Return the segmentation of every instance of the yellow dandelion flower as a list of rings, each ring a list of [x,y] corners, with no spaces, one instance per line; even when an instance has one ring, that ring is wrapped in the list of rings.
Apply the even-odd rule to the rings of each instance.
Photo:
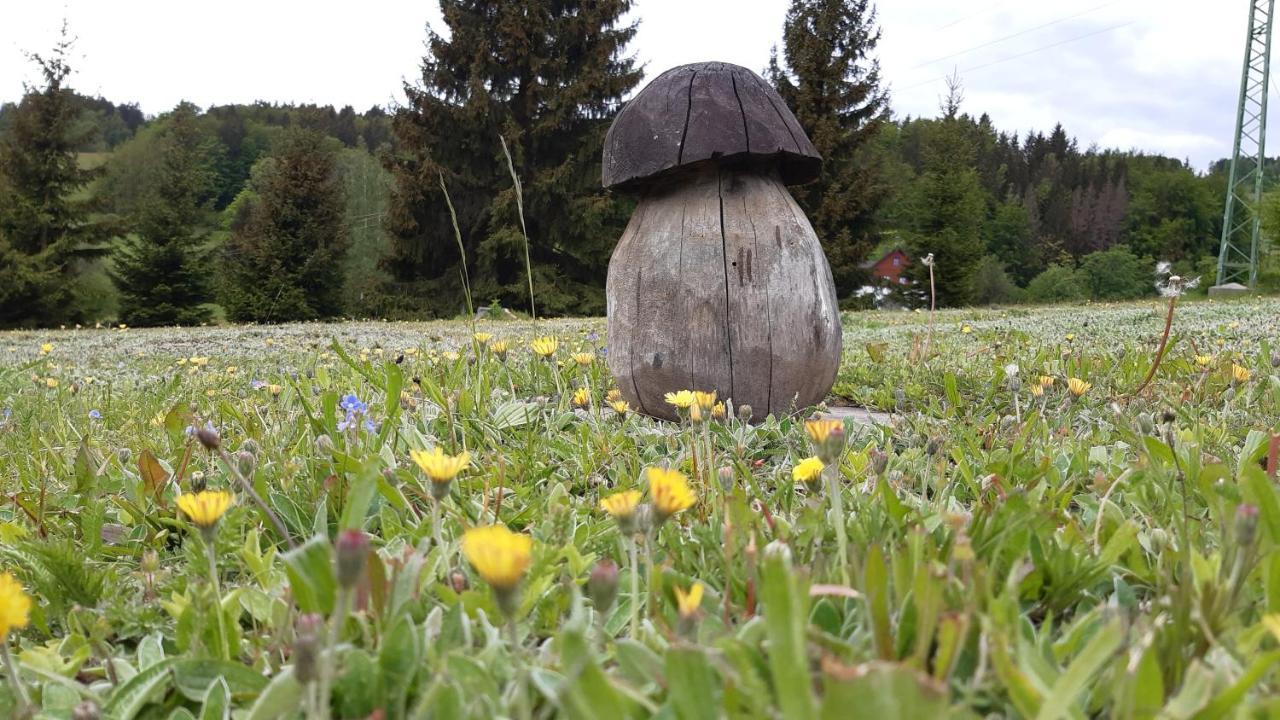
[[[969,324],[962,325],[961,332],[964,334],[969,334],[972,332],[972,328]]]
[[[700,582],[696,582],[686,591],[677,586],[674,589],[677,601],[677,606],[679,614],[682,619],[691,619],[698,611],[702,602],[704,591],[704,587]]]
[[[714,405],[717,399],[717,393],[714,391],[709,392],[699,391],[694,391],[694,395],[695,401],[701,410],[706,411],[710,411]]]
[[[534,339],[531,343],[531,348],[536,355],[545,359],[551,358],[556,352],[558,348],[558,343],[557,339],[551,336],[544,336]]]
[[[53,348],[53,343],[43,343],[40,348],[41,355],[46,355],[50,354]]]
[[[4,642],[12,630],[24,628],[28,625],[31,600],[19,582],[8,572],[0,573],[0,642]]]
[[[584,408],[588,407],[590,404],[590,393],[586,387],[576,389],[572,397],[572,403],[575,407]]]
[[[207,531],[213,528],[233,503],[234,497],[230,492],[218,490],[203,490],[197,493],[187,493],[180,496],[177,500],[177,505],[184,515],[194,524],[202,530]]]
[[[613,402],[621,399],[622,397],[620,390],[617,388],[611,388],[606,394],[606,401]]]
[[[1045,388],[1048,388],[1053,386],[1055,379],[1053,376],[1047,375],[1039,375],[1039,384]]]
[[[580,367],[584,368],[590,366],[595,360],[595,355],[591,352],[578,352],[571,356],[573,361]]]
[[[226,374],[230,376],[234,376],[238,370],[237,366],[228,366],[225,370]]]
[[[677,392],[669,392],[664,395],[665,402],[679,409],[687,409],[696,403],[696,396],[692,391],[686,390],[682,390]]]
[[[1064,337],[1067,342],[1073,342],[1076,336],[1072,333],[1067,333]]]
[[[651,467],[646,470],[653,507],[661,521],[694,505],[697,499],[696,495],[689,486],[686,476],[675,470],[655,467]]]
[[[1233,363],[1232,368],[1232,379],[1237,383],[1245,383],[1250,379],[1251,373],[1246,367]]]
[[[50,378],[44,379],[44,384],[47,389],[56,389],[59,385],[59,381],[55,378]]]
[[[272,397],[277,397],[281,394],[283,389],[281,385],[275,384],[270,384],[265,387],[267,391]]]
[[[461,472],[470,466],[470,454],[465,451],[456,456],[446,455],[440,446],[436,446],[431,451],[411,450],[410,455],[413,462],[435,483],[449,483]]]
[[[1043,397],[1045,390],[1045,386],[1038,384],[1032,384],[1029,388],[1031,395],[1038,398]]]
[[[806,421],[804,425],[806,432],[811,440],[816,444],[823,444],[831,434],[838,429],[843,430],[843,422],[833,419],[813,419]]]
[[[810,457],[804,459],[793,468],[792,472],[793,480],[806,483],[812,483],[818,480],[826,466],[818,457]]]
[[[1078,378],[1072,377],[1068,379],[1068,388],[1072,395],[1078,398],[1085,394],[1091,387],[1091,383],[1090,383]]]
[[[509,347],[507,342],[499,340],[497,341],[493,341],[489,346],[490,350],[501,360],[505,360]]]
[[[495,525],[470,528],[465,532],[461,543],[463,553],[477,573],[490,585],[496,589],[504,591],[513,589],[521,581],[531,562],[532,538],[528,535],[512,532],[504,526]]]
[[[476,332],[472,335],[475,342],[482,346],[488,344],[492,339],[492,334],[487,332]]]
[[[608,404],[611,409],[620,416],[623,416],[631,410],[628,402],[624,400],[609,400]]]
[[[1202,368],[1211,365],[1214,359],[1212,355],[1205,355],[1197,354],[1195,357],[1196,364]]]
[[[457,351],[450,350],[445,352],[441,355],[446,361],[451,362],[455,362],[459,360],[461,356]]]
[[[703,411],[700,405],[696,403],[689,408],[691,422],[699,425],[703,420]]]
[[[724,420],[726,416],[726,410],[724,402],[716,402],[712,408],[711,414],[713,419],[718,420]]]
[[[641,499],[641,491],[629,490],[615,493],[600,499],[600,508],[616,519],[623,520],[631,519],[634,515]]]

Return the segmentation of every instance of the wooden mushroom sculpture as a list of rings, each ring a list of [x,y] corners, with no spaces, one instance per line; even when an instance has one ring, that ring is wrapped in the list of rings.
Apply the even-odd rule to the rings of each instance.
[[[841,328],[831,271],[814,230],[785,186],[815,180],[822,160],[791,112],[774,90],[752,71],[732,64],[709,62],[678,66],[657,77],[623,107],[609,129],[603,149],[603,186],[636,193],[639,202],[612,256],[607,277],[608,364],[625,399],[637,410],[657,417],[676,417],[664,394],[683,389],[714,391],[737,407],[750,405],[754,420],[821,402],[835,380],[841,352]]]

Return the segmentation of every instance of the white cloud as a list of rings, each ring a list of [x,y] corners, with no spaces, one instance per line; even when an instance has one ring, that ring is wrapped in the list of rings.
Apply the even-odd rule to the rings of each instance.
[[[1129,145],[1191,159],[1201,168],[1229,151],[1246,18],[1246,3],[1193,0],[973,0],[880,0],[878,11],[883,34],[879,54],[897,115],[935,115],[946,84],[940,79],[954,68],[962,74],[968,112],[988,112],[999,129],[1011,131],[1048,130],[1059,120],[1083,145]],[[259,100],[351,105],[361,110],[401,98],[401,79],[417,75],[427,21],[439,26],[439,9],[431,0],[369,0],[355,4],[330,0],[224,0],[218,3],[180,3],[144,0],[40,2],[0,1],[6,4],[0,29],[0,99],[15,99],[36,73],[21,51],[44,51],[53,44],[64,11],[78,40],[75,51],[76,87],[120,101],[138,101],[148,113],[162,112],[184,98],[203,105]],[[770,48],[779,42],[787,0],[636,0],[633,15],[642,21],[631,51],[646,65],[649,77],[677,64],[709,59],[726,60],[760,72],[767,63]]]

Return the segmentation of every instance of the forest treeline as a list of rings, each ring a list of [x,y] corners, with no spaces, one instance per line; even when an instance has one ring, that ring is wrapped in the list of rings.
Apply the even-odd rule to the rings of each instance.
[[[186,102],[159,114],[74,91],[67,40],[46,54],[31,55],[42,79],[19,100],[0,106],[0,327],[109,322],[149,325],[233,320],[271,322],[339,317],[450,317],[466,311],[467,299],[527,310],[532,286],[538,314],[603,314],[603,285],[609,257],[634,201],[600,189],[600,148],[611,117],[646,77],[633,55],[629,0],[450,3],[445,33],[427,29],[427,52],[399,107],[366,109],[262,102],[201,108]],[[871,0],[792,0],[775,54],[760,72],[775,85],[826,160],[819,181],[792,189],[823,241],[843,304],[866,306],[870,263],[895,247],[908,253],[909,304],[929,282],[920,259],[931,253],[939,303],[949,305],[1132,298],[1153,292],[1155,262],[1168,260],[1180,274],[1212,277],[1220,229],[1226,164],[1199,172],[1183,160],[1129,150],[1082,147],[1062,126],[1027,133],[1005,130],[963,100],[962,79],[955,79],[934,117],[896,117],[874,53],[881,33]],[[1263,226],[1280,229],[1280,196],[1267,194]],[[1270,265],[1261,276],[1264,289],[1280,283]]]

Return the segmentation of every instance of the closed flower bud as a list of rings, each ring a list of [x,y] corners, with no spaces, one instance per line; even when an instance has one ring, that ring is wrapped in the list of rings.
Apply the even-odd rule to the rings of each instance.
[[[931,437],[926,444],[926,453],[931,456],[938,454],[942,447],[942,440],[937,437]]]
[[[101,713],[97,703],[92,700],[84,700],[76,705],[73,709],[72,714],[72,720],[99,720]]]
[[[207,489],[207,482],[205,474],[203,471],[196,470],[191,473],[189,482],[191,491],[197,493]]]
[[[197,439],[206,449],[211,451],[219,449],[221,440],[220,435],[213,425],[211,421],[199,427],[195,431],[195,435]]]
[[[158,572],[160,565],[158,554],[155,550],[149,549],[143,552],[140,564],[140,568],[144,573],[151,574]]]
[[[889,457],[886,453],[878,449],[873,449],[870,454],[871,467],[876,475],[883,475],[887,469]]]
[[[1155,429],[1153,420],[1150,414],[1145,412],[1138,415],[1138,425],[1143,434],[1149,435],[1153,434]]]
[[[595,566],[589,576],[587,584],[587,594],[598,612],[605,614],[613,607],[618,591],[618,567],[612,560],[602,559]]]
[[[341,587],[350,589],[358,583],[364,572],[369,546],[369,537],[360,530],[346,530],[340,533],[336,543],[336,555],[337,577],[338,582]]]
[[[1162,528],[1156,528],[1151,531],[1150,539],[1153,552],[1159,553],[1168,548],[1170,539],[1167,531]]]
[[[251,478],[255,472],[257,459],[254,454],[246,450],[242,450],[237,455],[237,468],[241,475],[246,478]]]
[[[321,630],[325,624],[321,615],[312,613],[299,616],[296,625],[296,639],[292,654],[294,674],[299,683],[305,686],[314,681],[318,676],[321,637]]]
[[[722,489],[726,491],[726,492],[732,489],[734,484],[734,469],[728,466],[724,466],[718,469],[717,478]]]
[[[1280,351],[1276,351],[1271,354],[1270,362],[1273,368],[1280,368]]]
[[[767,558],[781,558],[785,563],[790,564],[792,557],[792,552],[789,546],[784,542],[780,540],[773,540],[764,547],[764,556]]]
[[[334,446],[332,439],[326,434],[321,434],[315,438],[314,444],[318,452],[322,454],[329,454],[333,452]]]
[[[466,576],[460,572],[453,572],[450,578],[450,584],[455,593],[460,594],[467,590],[468,586]]]
[[[129,447],[121,447],[116,452],[117,458],[122,465],[128,465],[130,462],[132,453]]]
[[[744,404],[738,407],[738,416],[741,421],[745,423],[750,421],[753,413],[752,405]]]
[[[1161,422],[1166,425],[1171,424],[1176,420],[1176,414],[1170,409],[1165,409],[1161,416]]]

